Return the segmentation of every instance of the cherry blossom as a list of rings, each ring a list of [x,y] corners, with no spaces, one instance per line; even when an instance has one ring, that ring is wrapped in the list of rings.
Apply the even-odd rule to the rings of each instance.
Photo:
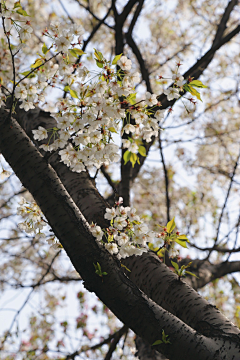
[[[171,87],[167,89],[164,92],[165,95],[167,95],[167,99],[170,101],[174,99],[176,99],[180,97],[179,90],[176,88]]]
[[[125,56],[122,56],[117,62],[118,66],[120,66],[122,70],[130,70],[132,65],[132,61]]]
[[[32,131],[34,135],[34,139],[37,140],[42,140],[48,137],[47,130],[41,126],[40,127],[39,125],[38,130],[32,130]]]

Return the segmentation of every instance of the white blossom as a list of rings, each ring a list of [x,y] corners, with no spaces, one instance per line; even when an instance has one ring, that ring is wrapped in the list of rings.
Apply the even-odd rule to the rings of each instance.
[[[126,56],[122,56],[117,62],[117,64],[120,68],[121,67],[122,70],[130,70],[132,65],[132,61],[128,59],[127,58]]]
[[[34,109],[35,107],[33,104],[33,102],[25,100],[24,100],[20,106],[18,107],[22,109],[22,107],[25,111],[29,111],[30,109]]]
[[[19,35],[22,41],[26,41],[30,39],[31,37],[31,33],[32,35],[33,29],[28,25],[26,24],[22,26],[19,32]]]
[[[179,90],[176,88],[170,87],[164,91],[164,94],[168,96],[167,97],[168,101],[170,101],[176,98],[176,99],[180,97]]]
[[[145,101],[148,106],[152,106],[157,104],[158,102],[157,97],[156,99],[157,95],[156,94],[152,94],[148,92],[146,92],[146,99]]]
[[[122,230],[123,228],[127,226],[127,222],[126,222],[125,218],[121,217],[116,217],[114,220],[114,225],[118,230]]]
[[[102,238],[104,233],[102,232],[104,231],[102,231],[100,226],[92,225],[90,228],[90,230],[93,236],[96,237],[96,238],[99,242]]]
[[[34,138],[35,140],[39,140],[39,141],[47,138],[48,137],[47,130],[44,128],[40,126],[39,125],[38,130],[32,130],[33,135],[34,133]]]
[[[112,254],[117,254],[118,252],[118,248],[116,243],[110,242],[112,243],[107,243],[106,242],[105,247],[110,253],[110,254],[114,255]]]
[[[106,207],[106,212],[104,216],[104,218],[108,220],[112,220],[116,215],[116,211],[115,208],[112,207],[111,209],[107,208]]]
[[[126,124],[123,129],[124,132],[128,134],[131,132],[132,133],[136,132],[135,131],[135,126],[129,123],[130,124]]]
[[[70,42],[65,38],[67,37],[62,36],[58,39],[56,39],[55,43],[57,47],[58,52],[59,51],[63,51],[65,53],[67,52],[70,45]]]
[[[174,74],[172,77],[172,78],[177,86],[181,87],[183,84],[184,78],[181,74],[177,73],[178,74]]]
[[[26,99],[27,97],[27,89],[22,85],[18,85],[15,90],[15,97],[18,99]]]

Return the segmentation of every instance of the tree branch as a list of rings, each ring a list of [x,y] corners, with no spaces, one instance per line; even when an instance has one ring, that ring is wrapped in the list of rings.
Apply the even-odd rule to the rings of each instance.
[[[161,134],[161,130],[160,132],[159,137],[159,147],[160,151],[161,159],[163,166],[165,182],[166,195],[166,199],[167,217],[167,222],[169,222],[171,220],[170,215],[170,205],[169,188],[169,182],[168,173],[165,162],[162,146]]]

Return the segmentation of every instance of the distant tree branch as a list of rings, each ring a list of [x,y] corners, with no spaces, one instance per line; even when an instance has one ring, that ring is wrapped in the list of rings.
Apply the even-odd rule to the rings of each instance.
[[[141,70],[142,78],[146,83],[147,91],[151,92],[152,94],[152,90],[150,82],[148,69],[145,64],[145,62],[139,49],[139,48],[134,40],[132,36],[133,29],[138,19],[144,3],[144,0],[140,0],[138,5],[134,13],[134,15],[129,27],[129,28],[125,36],[127,43],[131,48],[136,57],[139,64],[140,70]]]
[[[193,66],[183,75],[186,80],[190,76],[195,78],[193,79],[198,79],[203,72],[207,67],[213,58],[217,50],[222,46],[228,42],[236,35],[240,32],[240,25],[239,25],[223,38],[215,45],[211,47],[211,48],[201,59],[197,61],[195,65]],[[161,108],[156,107],[153,111],[157,111],[158,109],[165,109],[172,106],[176,100],[168,101],[166,95],[162,94],[162,95],[158,96],[158,99],[162,104]],[[144,157],[138,154],[140,164],[136,163],[133,170],[132,177],[132,182],[136,178],[139,172],[147,157],[148,156]],[[144,140],[143,142],[144,147],[145,145],[146,151],[147,156],[155,140],[154,136],[151,142],[147,143]]]
[[[90,350],[95,350],[106,344],[110,343],[112,339],[119,338],[118,342],[119,341],[122,336],[128,329],[125,324],[120,329],[113,334],[112,334],[108,337],[99,343],[90,347],[88,346],[84,347],[84,345],[80,350],[68,355],[65,359],[66,360],[74,360],[76,356],[80,355],[83,352]],[[118,337],[120,336],[120,338]],[[85,349],[86,347],[86,351]],[[121,337],[120,335],[121,334]]]
[[[166,197],[166,201],[167,217],[167,221],[168,223],[171,219],[170,218],[170,205],[169,188],[169,184],[168,171],[165,162],[165,160],[162,147],[161,132],[160,130],[159,137],[159,146],[161,159],[163,167],[165,183]]]
[[[119,23],[123,24],[121,25],[123,26],[125,21],[130,13],[132,9],[137,2],[139,2],[139,0],[129,0],[128,2],[123,9],[122,13],[120,14],[119,15]],[[115,1],[114,2],[115,4]]]
[[[104,359],[105,360],[110,360],[114,351],[115,351],[118,343],[123,335],[128,332],[128,328],[125,324],[119,331],[115,333],[113,338],[110,344],[109,349]]]
[[[225,261],[218,264],[212,264],[207,260],[193,260],[191,265],[188,270],[192,272],[198,277],[191,276],[187,276],[184,281],[191,286],[196,290],[201,288],[213,281],[226,275],[236,272],[240,272],[240,261],[235,261],[231,262]],[[190,259],[183,259],[180,263],[181,265],[185,265],[191,261]]]
[[[75,23],[73,19],[70,15],[62,1],[63,0],[58,0],[61,6],[69,19],[72,23],[73,25]]]
[[[215,241],[214,245],[216,246],[218,240],[222,219],[224,212],[230,193],[233,184],[233,180],[239,163],[240,154],[240,150],[239,153],[239,154],[234,166],[233,170],[232,175],[230,178],[230,182],[228,188],[224,203],[222,207],[221,213],[219,219],[218,224]],[[211,250],[209,253],[210,256],[211,252]]]
[[[79,0],[75,0],[79,5],[79,6],[83,8],[91,14],[97,21],[101,22],[102,20],[92,12],[89,6],[84,6],[86,5],[81,4]],[[110,24],[105,23],[105,19],[103,23],[103,24],[109,28],[114,30],[114,26],[108,25]]]

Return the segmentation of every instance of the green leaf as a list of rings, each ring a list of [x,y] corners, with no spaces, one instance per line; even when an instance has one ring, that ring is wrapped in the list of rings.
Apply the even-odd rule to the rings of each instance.
[[[151,345],[153,346],[158,345],[163,343],[163,341],[162,340],[158,340],[156,341]]]
[[[186,235],[182,234],[183,235],[179,235],[177,238],[181,240],[185,240],[185,241],[189,242],[189,241]]]
[[[200,94],[195,88],[188,84],[186,84],[182,87],[187,91],[190,92],[192,95],[197,97],[197,100],[198,98],[201,102],[202,101],[200,95]]]
[[[32,70],[28,70],[30,71],[26,71],[19,74],[23,75],[24,77],[27,76],[28,78],[32,78],[36,76],[36,75],[33,71],[31,74],[30,73]],[[28,77],[28,74],[30,74],[30,75]]]
[[[199,88],[207,88],[207,86],[206,86],[199,80],[194,80],[190,82],[189,85]]]
[[[82,50],[77,48],[72,48],[74,49],[69,49],[70,54],[75,57],[77,58],[82,55],[86,53]]]
[[[113,127],[111,127],[107,129],[111,132],[116,133],[117,133],[116,129]]]
[[[195,276],[197,275],[193,273],[188,271],[185,271],[185,273],[186,273],[197,278],[199,277]]]
[[[75,57],[78,58],[78,56],[76,52],[72,49],[69,49],[70,54]]]
[[[83,50],[76,48],[71,49],[77,54],[80,56],[84,54],[86,54]]]
[[[97,60],[101,62],[103,60],[103,56],[102,53],[94,48],[95,51],[94,54]]]
[[[171,344],[171,342],[167,339],[168,335],[165,334],[164,330],[162,330],[162,339],[163,343],[168,344],[168,343]]]
[[[68,85],[64,87],[64,90],[65,92],[70,91],[70,87]]]
[[[188,248],[186,242],[188,241],[181,240],[180,241],[177,237],[174,241],[180,245],[181,246],[185,248]]]
[[[103,64],[105,64],[101,61],[97,61],[99,60],[95,59],[96,61],[96,63],[99,68],[103,68]]]
[[[130,93],[132,94],[128,95],[127,99],[130,104],[133,105],[136,103],[136,93]]]
[[[176,271],[178,271],[179,270],[179,266],[176,262],[172,261],[171,262]]]
[[[49,50],[46,45],[45,42],[42,47],[42,51],[44,55],[49,51]]]
[[[146,155],[146,148],[143,146],[139,146],[138,150],[139,154],[145,157]]]
[[[126,164],[130,159],[132,153],[131,152],[127,150],[127,152],[126,150],[123,156],[124,164],[125,166]]]
[[[74,98],[77,98],[78,100],[78,95],[76,91],[71,89],[69,91],[71,96]]]
[[[170,233],[173,231],[176,226],[175,222],[174,218],[175,219],[174,217],[172,220],[167,223],[167,232]]]
[[[78,95],[76,91],[71,89],[68,85],[64,87],[64,91],[67,92],[69,91],[70,95],[74,98],[77,98],[78,100]]]
[[[43,64],[44,60],[40,58],[39,58],[35,60],[34,64],[31,65],[31,68],[36,68]]]
[[[118,60],[121,58],[122,54],[122,52],[120,55],[116,55],[113,60],[112,63],[112,65],[116,65]]]
[[[17,12],[17,13],[23,16],[29,16],[26,11],[21,8],[15,12]]]
[[[15,9],[19,7],[21,8],[21,6],[20,1],[18,1],[14,3],[14,9]]]
[[[131,153],[130,160],[131,164],[132,162],[132,166],[133,168],[135,164],[138,160],[139,163],[139,160],[137,154],[133,153]]]

